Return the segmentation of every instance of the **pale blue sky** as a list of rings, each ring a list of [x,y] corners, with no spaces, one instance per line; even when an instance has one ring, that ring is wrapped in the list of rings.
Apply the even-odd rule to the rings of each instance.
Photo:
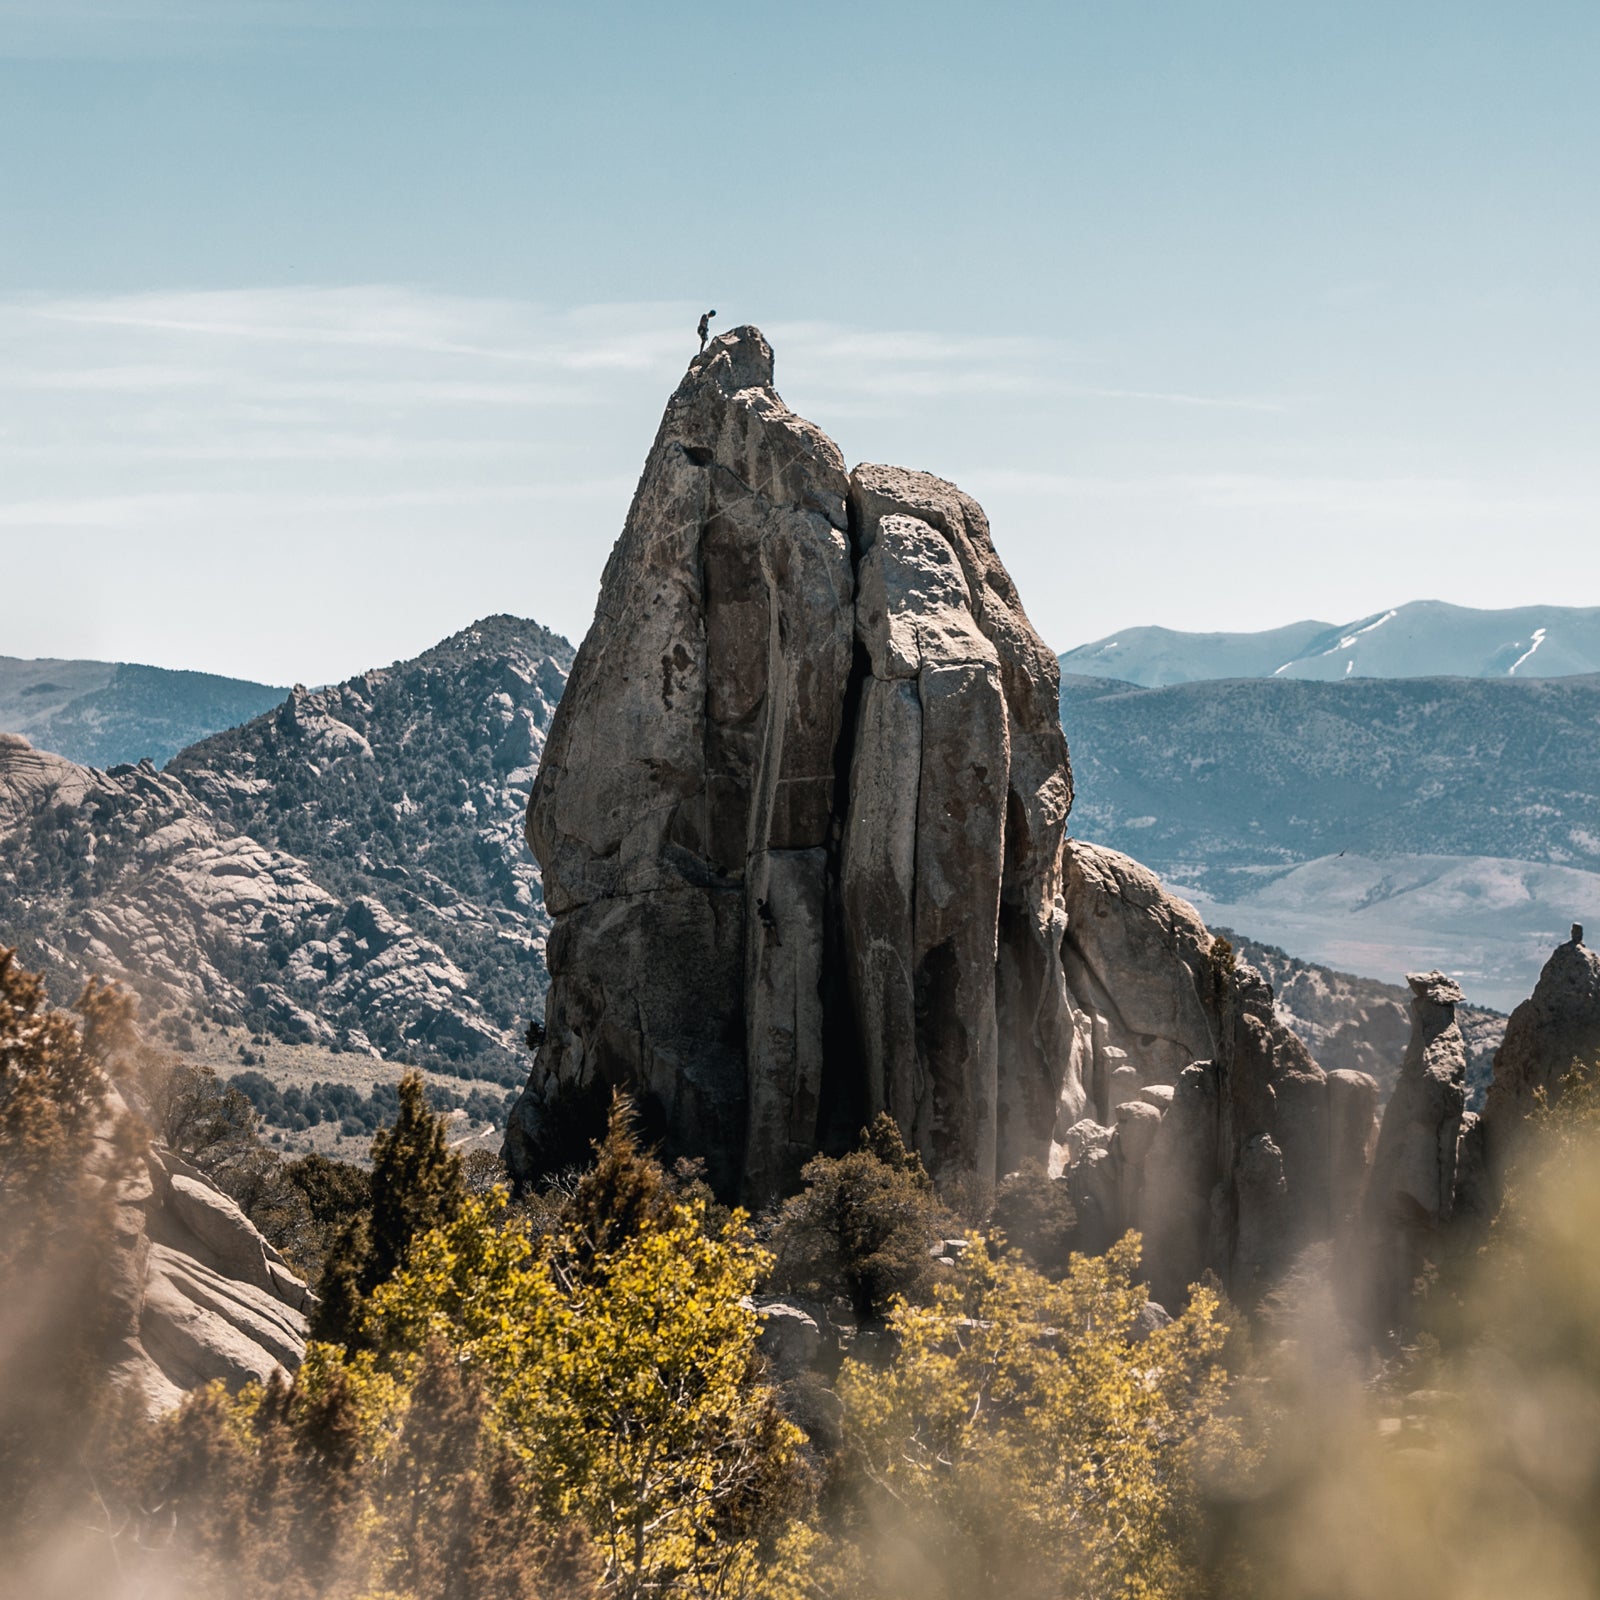
[[[563,5],[457,0],[0,0],[0,545],[6,576],[0,654],[92,655],[317,682],[413,652],[488,610],[517,610],[579,637],[661,406],[691,351],[697,312],[762,324],[777,347],[779,388],[857,459],[890,459],[944,473],[981,497],[1037,627],[1060,649],[1141,621],[1196,628],[1267,627],[1310,614],[1335,622],[1424,596],[1471,604],[1600,603],[1600,313],[1600,6],[1587,3],[1276,3]]]

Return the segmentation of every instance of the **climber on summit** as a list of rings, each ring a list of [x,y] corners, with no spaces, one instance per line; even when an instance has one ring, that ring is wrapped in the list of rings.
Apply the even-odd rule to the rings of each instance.
[[[698,325],[698,333],[700,344],[700,348],[703,352],[709,333],[709,322],[718,314],[714,309],[701,314]]]

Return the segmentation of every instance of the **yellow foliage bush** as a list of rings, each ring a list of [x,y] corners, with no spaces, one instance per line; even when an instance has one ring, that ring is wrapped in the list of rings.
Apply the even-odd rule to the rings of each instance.
[[[994,1261],[981,1247],[967,1251],[953,1283],[938,1287],[931,1306],[898,1305],[890,1320],[899,1350],[884,1371],[866,1362],[847,1362],[839,1384],[859,1511],[849,1535],[836,1546],[830,1589],[839,1595],[961,1600],[982,1595],[1017,1597],[1167,1597],[1189,1592],[1184,1522],[1194,1513],[1191,1464],[1198,1436],[1220,1401],[1223,1379],[1217,1359],[1227,1332],[1212,1293],[1200,1288],[1182,1317],[1141,1337],[1146,1291],[1135,1279],[1140,1241],[1131,1234],[1101,1258],[1075,1256],[1061,1281],[1053,1283],[1012,1256]]]
[[[403,1362],[433,1338],[442,1341],[481,1377],[500,1436],[526,1462],[552,1521],[576,1517],[587,1527],[606,1568],[606,1587],[619,1594],[698,1593],[753,1577],[772,1492],[787,1473],[801,1435],[777,1414],[771,1391],[755,1380],[756,1316],[747,1299],[764,1262],[742,1215],[708,1236],[701,1201],[674,1202],[664,1220],[647,1224],[595,1259],[571,1229],[537,1238],[494,1197],[470,1200],[457,1220],[418,1239],[402,1271],[372,1295],[368,1329],[385,1362]]]

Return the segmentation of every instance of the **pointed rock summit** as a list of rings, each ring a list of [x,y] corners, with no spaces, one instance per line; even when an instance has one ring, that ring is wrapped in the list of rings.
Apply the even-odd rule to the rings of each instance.
[[[614,1086],[630,1089],[673,1152],[703,1154],[718,1190],[761,1200],[793,1183],[801,1163],[887,1108],[930,1162],[987,1176],[1047,1149],[1061,1102],[1072,1122],[1083,1103],[1059,958],[1061,843],[1071,792],[1054,657],[1030,626],[976,503],[940,479],[881,466],[848,472],[835,444],[786,407],[773,386],[773,353],[758,329],[741,326],[710,341],[669,402],[551,730],[527,818],[553,918],[546,1040],[507,1137],[514,1170],[530,1175],[556,1157]]]
[[[1552,1104],[1560,1098],[1565,1077],[1576,1066],[1590,1068],[1600,1061],[1600,954],[1584,945],[1582,925],[1573,924],[1571,940],[1555,948],[1542,970],[1532,995],[1513,1011],[1496,1058],[1484,1110],[1490,1166],[1501,1177],[1523,1122],[1542,1096]]]
[[[1253,1298],[1305,1240],[1325,1237],[1354,1213],[1372,1137],[1376,1084],[1328,1080],[1273,1013],[1271,989],[1137,862],[1064,837],[1073,791],[1053,656],[1031,626],[977,502],[938,477],[877,464],[846,470],[838,448],[778,397],[767,341],[747,326],[710,340],[670,400],[546,743],[526,822],[552,916],[545,1037],[506,1136],[513,1173],[528,1179],[583,1156],[614,1087],[631,1092],[668,1157],[702,1156],[718,1193],[760,1204],[791,1189],[812,1154],[843,1149],[883,1110],[936,1175],[990,1182],[1022,1168],[1068,1177],[1087,1241],[1147,1228],[1152,1280],[1175,1302],[1207,1267]]]

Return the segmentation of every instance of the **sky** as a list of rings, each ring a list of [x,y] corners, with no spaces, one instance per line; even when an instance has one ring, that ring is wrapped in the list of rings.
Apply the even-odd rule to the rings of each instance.
[[[1347,621],[1420,597],[1471,605],[1600,604],[1600,304],[1600,8],[1591,1],[1102,0],[1098,3],[539,3],[533,0],[0,0],[0,654],[133,660],[287,683],[322,683],[417,652],[483,614],[513,611],[580,638],[662,408],[694,349],[698,313],[760,325],[776,348],[779,391],[859,459],[935,470],[980,498],[1036,627],[1058,651],[1142,623],[1208,630]]]

